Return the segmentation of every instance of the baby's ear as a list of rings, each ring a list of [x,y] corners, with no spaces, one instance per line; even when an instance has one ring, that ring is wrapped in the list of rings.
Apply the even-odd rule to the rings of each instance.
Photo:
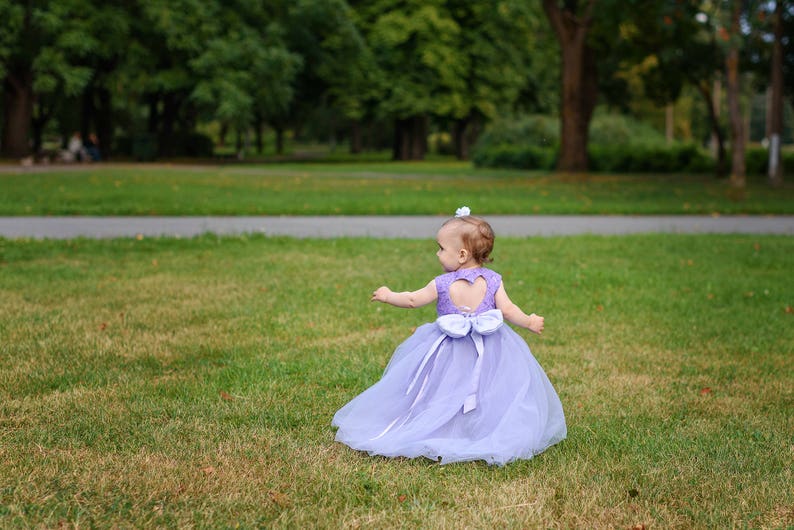
[[[464,263],[468,260],[469,256],[469,252],[467,249],[463,248],[459,250],[459,261],[462,265]]]

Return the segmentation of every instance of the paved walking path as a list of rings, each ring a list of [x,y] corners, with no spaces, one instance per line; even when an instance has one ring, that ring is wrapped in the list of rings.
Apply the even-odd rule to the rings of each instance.
[[[189,237],[207,233],[223,235],[250,233],[304,238],[363,237],[396,238],[433,238],[439,226],[447,218],[436,216],[315,216],[293,217],[242,217],[0,217],[0,237],[13,238],[41,238],[64,239],[79,237],[97,238],[174,236]],[[794,216],[520,216],[488,215],[488,219],[498,236],[551,236],[585,234],[615,235],[637,233],[737,233],[794,235]]]

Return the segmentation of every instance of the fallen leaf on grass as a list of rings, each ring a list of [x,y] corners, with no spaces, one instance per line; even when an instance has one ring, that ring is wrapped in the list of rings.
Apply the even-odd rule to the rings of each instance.
[[[646,525],[642,523],[641,523],[634,525],[632,528],[632,530],[646,530]]]
[[[701,388],[699,392],[701,396],[707,395],[711,393],[712,391],[710,387],[703,387],[705,388]]]
[[[601,312],[604,310],[604,309],[603,305],[599,304],[596,308],[596,311]]]
[[[290,503],[288,496],[285,494],[271,489],[268,493],[270,500],[279,506],[284,507],[289,505]]]
[[[215,468],[212,466],[208,466],[201,469],[202,472],[207,475],[213,474],[215,472]]]
[[[794,313],[794,308],[791,307],[793,306],[787,305],[785,309],[785,313],[790,314]]]
[[[108,324],[104,322],[100,324],[99,329],[101,330],[105,330],[107,328]]]
[[[221,398],[222,399],[226,401],[234,401],[235,399],[233,396],[224,391],[220,391],[219,394]]]
[[[407,496],[404,494],[402,494],[398,496],[398,502],[402,503],[403,502],[407,499]]]

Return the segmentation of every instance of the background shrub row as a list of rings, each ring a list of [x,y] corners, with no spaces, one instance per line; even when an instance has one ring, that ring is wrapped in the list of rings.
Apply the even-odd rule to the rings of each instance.
[[[668,146],[619,146],[591,145],[588,150],[589,166],[592,171],[607,172],[668,173],[682,172],[693,173],[707,173],[716,171],[715,161],[705,150],[690,144]],[[547,148],[528,146],[498,145],[485,149],[479,148],[474,151],[472,158],[473,163],[479,167],[551,170],[555,168],[558,152],[557,147]],[[766,175],[768,166],[768,152],[765,148],[751,147],[746,150],[746,171],[748,175]],[[785,174],[794,174],[794,153],[784,151],[782,162]],[[730,152],[726,157],[730,164]]]
[[[689,173],[707,173],[716,171],[715,160],[705,149],[694,144],[682,143],[668,144],[663,135],[648,125],[624,116],[601,115],[594,118],[590,129],[588,153],[589,166],[592,171],[607,172],[664,173],[684,172]],[[479,139],[472,152],[472,162],[479,167],[550,170],[555,167],[558,154],[559,136],[557,119],[546,116],[531,116],[517,120],[505,120],[495,123]],[[746,153],[746,170],[748,175],[766,175],[768,164],[768,151],[761,147],[748,147]],[[794,153],[783,152],[784,173],[794,173]],[[730,152],[726,158],[730,165]]]

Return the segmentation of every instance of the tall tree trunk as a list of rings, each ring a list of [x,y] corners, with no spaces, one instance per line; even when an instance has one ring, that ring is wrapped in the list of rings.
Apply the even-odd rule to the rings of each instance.
[[[469,146],[467,142],[466,134],[469,124],[469,116],[465,117],[454,121],[452,127],[452,140],[453,142],[455,155],[458,160],[467,160],[469,157]]]
[[[711,126],[712,136],[716,142],[716,173],[717,177],[723,177],[727,175],[728,170],[724,134],[720,125],[717,110],[713,96],[708,86],[708,81],[692,80],[695,86],[704,99],[706,106]]]
[[[90,133],[93,132],[93,119],[96,113],[95,111],[94,98],[94,87],[93,83],[90,83],[84,88],[81,99],[81,109],[79,129],[84,142],[88,139]]]
[[[32,146],[31,150],[34,156],[41,152],[43,143],[43,131],[48,119],[46,116],[39,113],[34,113],[34,117],[31,121],[31,134]]]
[[[33,113],[33,74],[29,71],[21,71],[19,72],[9,72],[4,82],[4,100],[2,138],[2,154],[9,157],[20,158],[27,156],[30,152],[29,139],[30,130]]]
[[[263,133],[264,127],[264,121],[262,117],[257,114],[254,118],[253,125],[255,133],[255,141],[257,154],[261,155],[263,153],[264,149]]]
[[[777,0],[774,15],[774,38],[771,65],[771,90],[769,119],[769,150],[768,181],[771,186],[777,187],[783,184],[783,174],[781,160],[781,143],[783,127],[783,52],[782,48],[783,30],[782,18],[783,12],[783,0]]]
[[[483,124],[482,117],[478,112],[472,111],[465,117],[454,122],[452,128],[452,138],[455,151],[455,155],[458,160],[467,160],[470,158],[471,148],[481,134]]]
[[[710,109],[714,114],[715,123],[719,123],[721,113],[722,97],[722,83],[720,74],[716,73],[712,83],[711,98],[709,103]],[[710,149],[714,157],[717,150],[718,139],[715,134],[715,130],[712,130],[712,135],[710,139]],[[728,172],[728,169],[726,165],[725,174],[726,176]]]
[[[597,96],[597,72],[595,66],[594,54],[587,44],[587,36],[592,24],[592,15],[596,0],[588,0],[583,17],[578,17],[574,9],[562,8],[556,0],[543,0],[543,8],[554,30],[560,44],[562,59],[561,132],[560,156],[557,168],[561,171],[586,171],[588,167],[587,148],[588,131]]]
[[[359,154],[363,151],[362,132],[361,121],[357,119],[353,119],[350,125],[350,154]]]
[[[178,106],[175,95],[171,93],[166,93],[163,98],[163,110],[161,118],[161,132],[166,136],[170,136],[174,131],[177,118]]]
[[[740,103],[739,60],[739,53],[738,44],[734,41],[739,38],[739,28],[742,5],[741,0],[733,0],[730,32],[732,40],[726,56],[726,70],[727,86],[726,94],[728,105],[729,117],[731,125],[731,142],[732,160],[730,182],[735,189],[744,190],[746,186],[745,143],[744,126]]]
[[[32,152],[35,156],[42,151],[44,129],[54,113],[54,110],[57,105],[57,101],[51,101],[48,106],[45,98],[40,96],[35,98],[31,123]]]
[[[392,156],[392,160],[407,160],[408,146],[406,145],[406,141],[408,134],[406,130],[408,127],[408,120],[402,119],[396,119],[394,126],[393,151]]]
[[[147,129],[150,134],[156,134],[159,127],[160,117],[158,108],[159,104],[159,94],[151,94],[147,97],[148,101],[148,116]]]
[[[161,156],[174,156],[178,154],[182,151],[183,147],[178,145],[179,140],[176,140],[174,134],[179,116],[180,107],[182,103],[182,99],[177,93],[171,92],[166,92],[163,96],[163,107],[160,122],[160,128],[158,138],[158,154]]]
[[[393,154],[393,160],[422,160],[426,154],[427,148],[427,128],[428,118],[424,114],[403,119],[397,119],[395,123],[395,132]]]
[[[665,108],[665,129],[666,143],[669,145],[673,143],[674,139],[674,106],[672,103],[668,103]]]
[[[104,87],[100,87],[96,90],[98,106],[94,121],[99,142],[98,148],[101,155],[102,159],[107,159],[112,156],[113,134],[113,120],[112,97],[111,91]]]
[[[275,126],[276,138],[276,155],[284,155],[284,130],[283,126],[279,125]]]
[[[423,160],[426,154],[427,150],[428,123],[429,119],[426,115],[412,117],[411,138],[411,147],[410,160]]]

